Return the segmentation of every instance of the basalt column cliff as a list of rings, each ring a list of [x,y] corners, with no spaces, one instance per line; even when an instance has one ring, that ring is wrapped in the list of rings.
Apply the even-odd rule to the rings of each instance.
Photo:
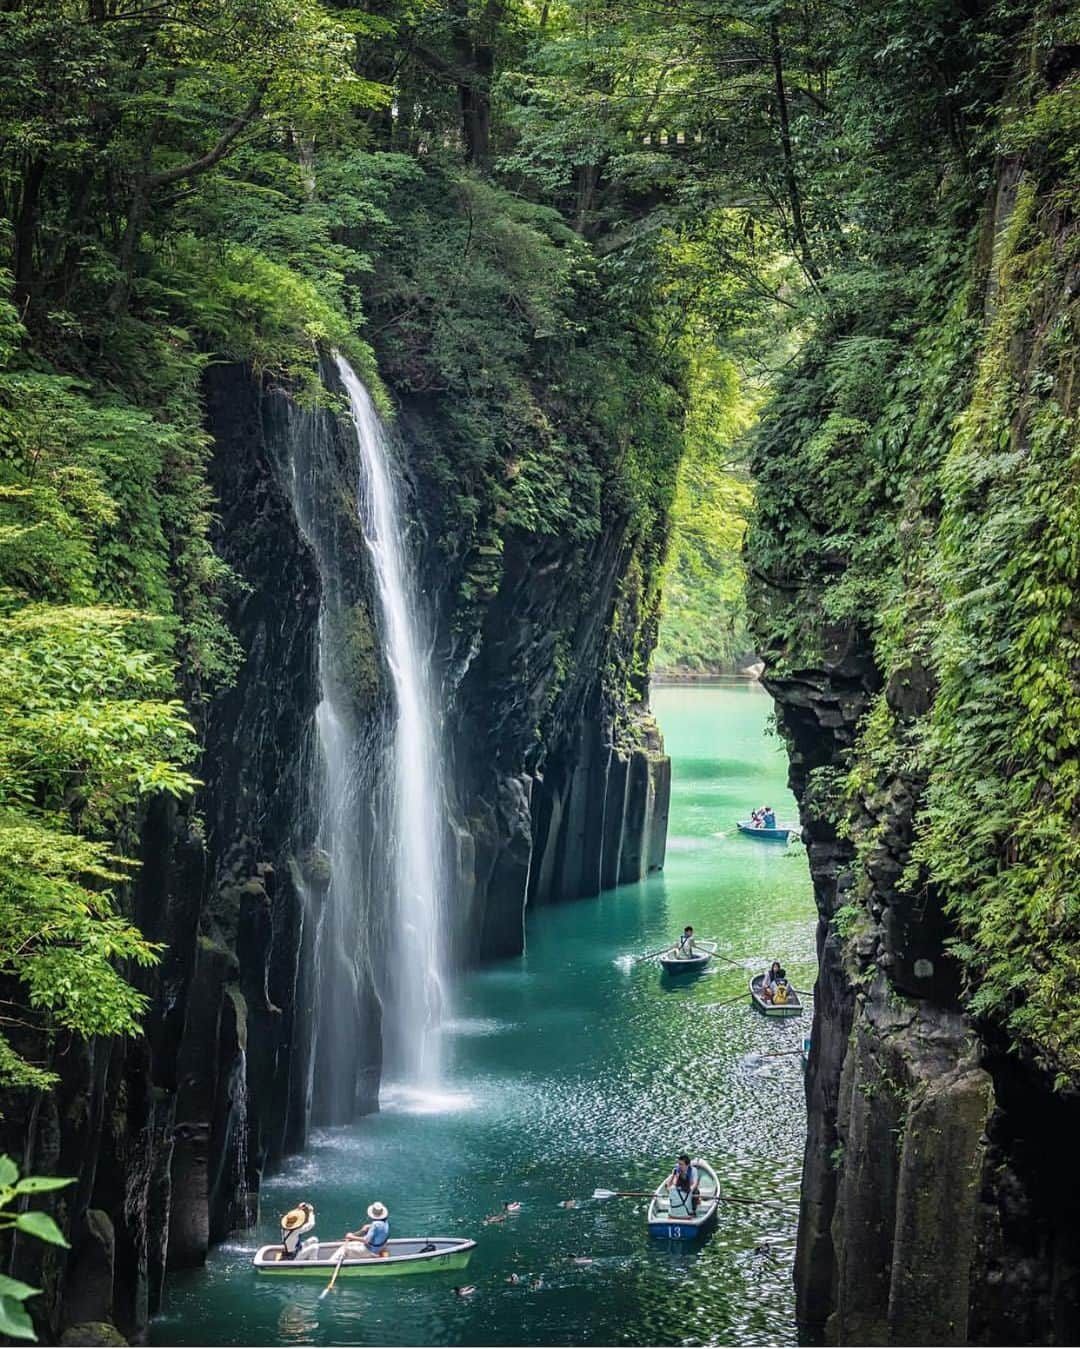
[[[813,346],[779,398],[759,441],[761,512],[751,547],[760,635],[801,808],[818,904],[820,969],[807,1088],[809,1115],[796,1279],[804,1335],[836,1344],[1073,1343],[1080,1334],[1080,1235],[1073,1217],[1080,1194],[1072,1151],[1080,1116],[1075,1029],[1068,1003],[1076,947],[1075,788],[1078,595],[1076,525],[1078,246],[1075,183],[1059,120],[1075,86],[1076,46],[1054,44],[1055,19],[1045,14],[1021,35],[1022,62],[1011,74],[982,192],[962,207],[944,183],[934,228],[957,245],[948,264],[928,253],[929,294],[877,317],[853,306],[825,343]],[[836,445],[864,467],[860,491],[836,498]]]

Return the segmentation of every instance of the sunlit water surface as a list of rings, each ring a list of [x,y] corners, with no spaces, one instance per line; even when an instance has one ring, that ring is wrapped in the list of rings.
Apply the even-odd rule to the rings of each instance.
[[[668,860],[663,876],[589,900],[536,910],[529,918],[527,955],[470,973],[454,988],[454,1020],[445,1026],[445,1072],[440,1090],[424,1094],[384,1085],[381,1113],[349,1127],[316,1134],[309,1151],[263,1185],[259,1227],[214,1250],[204,1270],[170,1278],[164,1314],[153,1324],[152,1343],[195,1345],[341,1345],[787,1344],[796,1342],[791,1274],[805,1114],[798,1054],[810,1017],[768,1022],[750,1009],[743,972],[724,963],[690,982],[668,982],[653,963],[634,966],[627,957],[654,949],[689,922],[749,972],[778,955],[802,988],[814,978],[813,907],[805,851],[739,837],[732,822],[766,800],[785,818],[794,815],[782,750],[765,729],[772,703],[756,686],[657,687],[652,698],[675,766]],[[256,1244],[277,1239],[278,1215],[305,1197],[315,1205],[324,1239],[358,1225],[373,1198],[390,1206],[393,1235],[470,1235],[479,1242],[468,1271],[342,1283],[323,1301],[320,1282],[259,1280],[248,1264]],[[715,1232],[698,1249],[671,1248],[646,1236],[644,1199],[592,1200],[593,1189],[649,1189],[682,1147],[709,1157],[732,1194],[782,1208],[729,1203]],[[520,1200],[522,1211],[485,1226],[506,1200]],[[453,1288],[467,1281],[476,1292],[463,1298]]]

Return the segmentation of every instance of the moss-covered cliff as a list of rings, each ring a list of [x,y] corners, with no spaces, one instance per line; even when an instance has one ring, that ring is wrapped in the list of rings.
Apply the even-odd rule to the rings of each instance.
[[[968,189],[944,176],[920,230],[926,251],[888,300],[876,286],[872,308],[853,302],[805,351],[796,372],[784,382],[756,447],[761,506],[750,545],[759,638],[791,755],[818,899],[820,970],[808,1087],[810,1121],[796,1277],[804,1326],[834,1343],[1066,1343],[1077,1334],[1080,1246],[1068,1216],[1077,1198],[1068,1142],[1078,1119],[1076,1032],[1069,1006],[1076,956],[1077,594],[1076,548],[1078,247],[1075,142],[1077,90],[1073,17],[1047,6],[1017,34],[1021,57],[1002,89],[994,133],[977,150]]]

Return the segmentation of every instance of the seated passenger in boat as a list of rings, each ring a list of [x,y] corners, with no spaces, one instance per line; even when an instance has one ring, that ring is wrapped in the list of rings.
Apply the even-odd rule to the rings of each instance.
[[[789,994],[789,986],[785,978],[781,978],[778,982],[772,1000],[774,1005],[784,1005],[788,1002]]]
[[[367,1210],[367,1216],[371,1221],[363,1226],[358,1233],[347,1232],[345,1238],[346,1242],[359,1242],[364,1249],[356,1253],[371,1256],[384,1257],[389,1254],[387,1247],[389,1236],[388,1210],[381,1202],[375,1201]]]
[[[281,1235],[282,1259],[290,1260],[295,1259],[302,1243],[304,1236],[313,1230],[316,1220],[315,1211],[310,1203],[301,1202],[297,1207],[285,1214],[280,1221]]]
[[[751,825],[755,828],[761,828],[763,822],[764,808],[757,808],[751,814]]]
[[[680,957],[690,957],[694,956],[694,930],[691,925],[687,925],[679,939],[676,948],[676,954]]]
[[[766,973],[762,982],[761,991],[761,998],[768,1002],[773,1001],[778,984],[784,976],[784,972],[778,960],[774,960]]]
[[[764,828],[771,829],[777,828],[777,819],[774,811],[768,806],[764,806],[762,814],[762,824]]]
[[[686,1152],[679,1154],[675,1167],[665,1182],[669,1197],[669,1216],[679,1216],[680,1209],[685,1217],[696,1213],[700,1202],[699,1183],[700,1179],[698,1169],[692,1165],[689,1155]]]

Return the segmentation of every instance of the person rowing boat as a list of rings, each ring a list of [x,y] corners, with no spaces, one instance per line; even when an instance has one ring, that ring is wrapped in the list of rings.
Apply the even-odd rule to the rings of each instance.
[[[358,1233],[346,1232],[345,1242],[359,1242],[363,1247],[366,1254],[377,1257],[384,1257],[388,1255],[387,1244],[389,1237],[388,1209],[380,1201],[375,1201],[367,1208],[367,1217],[372,1220],[363,1226]]]
[[[696,1214],[700,1201],[700,1177],[698,1169],[692,1164],[690,1156],[686,1152],[679,1154],[675,1167],[665,1182],[668,1193],[673,1189],[679,1194],[682,1206]]]

